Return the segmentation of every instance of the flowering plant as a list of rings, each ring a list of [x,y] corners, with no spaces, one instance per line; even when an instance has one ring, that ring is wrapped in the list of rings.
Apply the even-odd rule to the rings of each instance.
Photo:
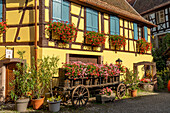
[[[100,93],[101,95],[105,95],[110,96],[112,94],[112,90],[110,88],[106,87],[107,88],[103,88]]]
[[[120,72],[125,73],[126,73],[127,69],[124,65],[123,67],[122,64],[116,64],[120,71]]]
[[[137,46],[139,50],[139,53],[142,54],[143,54],[148,51],[151,50],[152,46],[150,42],[149,44],[145,39],[146,38],[140,38],[142,39],[138,39],[137,42]]]
[[[151,80],[146,78],[144,78],[140,80],[142,83],[151,83]]]
[[[93,45],[94,46],[98,46],[102,44],[105,44],[105,35],[103,33],[99,33],[94,31],[87,31],[87,34],[86,32],[85,36],[87,43],[89,43]]]
[[[91,76],[96,77],[102,76],[100,77],[105,77],[118,75],[120,73],[119,69],[116,65],[112,64],[109,65],[105,64],[101,64],[87,63],[83,63],[79,61],[78,62],[64,63],[63,67],[66,71],[65,75],[72,78],[83,77],[87,77]]]
[[[111,35],[109,38],[109,40],[113,46],[115,46],[117,48],[121,48],[121,47],[126,45],[126,40],[124,36],[118,35]]]
[[[62,22],[52,22],[48,23],[48,26],[50,27],[46,28],[48,32],[49,31],[54,31],[54,33],[60,36],[60,38],[65,42],[63,43],[68,43],[73,41],[73,39],[74,37],[75,39],[77,30],[74,26],[74,24],[68,24],[68,22],[65,22],[65,24],[62,20]]]
[[[4,32],[6,31],[8,26],[6,22],[5,21],[1,21],[3,22],[0,22],[0,34],[2,33],[6,33]]]

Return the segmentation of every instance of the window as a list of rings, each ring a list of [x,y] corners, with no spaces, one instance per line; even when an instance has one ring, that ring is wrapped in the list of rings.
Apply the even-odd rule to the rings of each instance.
[[[139,39],[143,38],[143,28],[138,26],[138,37]]]
[[[92,9],[88,8],[86,8],[86,30],[89,31],[93,31],[98,32],[98,12]]]
[[[115,16],[110,16],[110,34],[113,35],[117,35],[115,34],[119,35],[120,34],[119,29],[120,25],[119,27],[119,18]]]
[[[3,8],[2,0],[0,0],[0,21],[2,21],[2,16],[3,10],[2,12]]]
[[[53,21],[64,21],[64,22],[68,21],[69,23],[69,2],[65,0],[53,0],[53,18],[52,16]]]
[[[165,17],[164,10],[163,10],[156,12],[156,18],[157,24],[164,23],[165,21]]]

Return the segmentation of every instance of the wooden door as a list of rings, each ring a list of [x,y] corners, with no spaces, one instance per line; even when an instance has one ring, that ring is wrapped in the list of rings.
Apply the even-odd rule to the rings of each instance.
[[[15,75],[13,74],[13,70],[16,70],[16,63],[9,63],[11,64],[7,64],[6,71],[6,89],[5,93],[6,91],[5,96],[8,101],[10,98],[10,91],[14,89],[15,87],[10,86],[10,83],[15,79]]]

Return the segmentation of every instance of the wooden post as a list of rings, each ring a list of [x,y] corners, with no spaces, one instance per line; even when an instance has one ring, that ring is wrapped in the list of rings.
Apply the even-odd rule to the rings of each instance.
[[[37,0],[35,0],[35,66],[37,70]]]

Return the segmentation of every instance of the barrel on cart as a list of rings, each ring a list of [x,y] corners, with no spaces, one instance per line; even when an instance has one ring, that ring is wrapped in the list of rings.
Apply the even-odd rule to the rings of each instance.
[[[78,107],[85,106],[87,103],[89,99],[89,97],[94,96],[103,88],[106,87],[108,87],[116,91],[116,94],[119,99],[121,99],[124,95],[125,97],[126,90],[126,86],[120,80],[120,76],[122,75],[109,76],[108,78],[102,77],[97,77],[93,76],[85,77],[74,78],[70,78],[66,76],[65,77],[65,73],[64,69],[60,68],[59,71],[59,85],[55,89],[57,92],[57,94],[62,96],[62,100],[65,105],[70,99],[71,101],[73,106]]]

